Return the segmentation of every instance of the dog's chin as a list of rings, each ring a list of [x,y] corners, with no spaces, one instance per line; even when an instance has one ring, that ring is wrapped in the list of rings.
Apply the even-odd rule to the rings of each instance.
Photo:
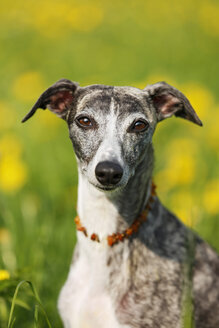
[[[122,189],[122,187],[123,186],[119,185],[114,186],[110,185],[107,186],[94,184],[92,185],[99,190],[107,193],[111,193],[116,192]]]

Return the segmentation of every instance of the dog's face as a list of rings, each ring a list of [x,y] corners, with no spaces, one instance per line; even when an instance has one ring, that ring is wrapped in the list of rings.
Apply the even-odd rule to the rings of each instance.
[[[112,191],[125,186],[134,174],[136,168],[141,161],[146,158],[151,147],[152,138],[157,122],[173,115],[180,116],[200,125],[202,124],[186,97],[176,89],[163,82],[152,85],[147,87],[143,90],[131,87],[115,87],[100,85],[94,85],[82,88],[75,83],[67,80],[60,80],[42,94],[33,108],[23,121],[25,121],[34,114],[37,108],[48,108],[62,118],[68,123],[70,137],[73,144],[78,161],[79,168],[90,183],[99,189],[106,191]]]
[[[115,87],[93,86],[79,90],[77,96],[77,100],[70,113],[68,119],[68,123],[70,135],[78,160],[79,166],[88,181],[99,189],[108,190],[113,190],[126,185],[130,177],[134,172],[137,165],[147,151],[147,147],[151,142],[152,136],[157,122],[155,112],[150,109],[145,96],[141,90],[129,87]]]

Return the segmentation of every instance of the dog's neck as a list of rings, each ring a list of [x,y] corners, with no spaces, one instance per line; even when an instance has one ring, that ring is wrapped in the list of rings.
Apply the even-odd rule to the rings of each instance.
[[[77,210],[82,224],[86,229],[88,235],[90,236],[94,233],[98,235],[100,241],[106,239],[107,236],[115,233],[120,232],[129,227],[142,211],[144,208],[150,195],[151,185],[151,178],[153,166],[153,155],[148,158],[144,158],[139,164],[135,171],[135,173],[130,179],[126,187],[115,192],[104,192],[99,190],[88,182],[84,175],[79,171],[78,202]]]

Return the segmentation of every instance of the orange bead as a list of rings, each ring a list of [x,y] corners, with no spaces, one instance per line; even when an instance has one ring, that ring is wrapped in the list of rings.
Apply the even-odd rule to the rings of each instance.
[[[151,209],[151,205],[155,200],[153,196],[156,196],[156,190],[155,192],[156,187],[154,183],[152,181],[151,189],[151,193],[148,201],[145,208],[139,216],[128,229],[127,229],[122,233],[113,234],[107,237],[108,245],[112,246],[119,241],[123,241],[126,237],[127,238],[133,234],[133,232],[137,232],[141,224],[142,223],[147,220],[147,216],[150,209]],[[82,231],[87,238],[87,233],[86,228],[81,225],[80,219],[77,215],[74,220],[76,225],[77,230]],[[90,237],[91,240],[95,241],[100,242],[99,238],[97,234],[93,233]]]
[[[111,246],[114,244],[114,240],[113,236],[109,236],[107,237],[108,243],[108,245]]]
[[[131,227],[126,230],[126,234],[129,236],[132,235],[133,231],[132,227]]]
[[[124,236],[126,235],[122,234],[119,234],[118,237],[119,240],[122,241],[124,240]]]
[[[91,238],[91,240],[99,242],[99,238],[98,235],[97,235],[94,233],[93,233],[90,238]]]
[[[80,223],[80,220],[78,216],[76,216],[74,220],[76,224],[76,225]]]

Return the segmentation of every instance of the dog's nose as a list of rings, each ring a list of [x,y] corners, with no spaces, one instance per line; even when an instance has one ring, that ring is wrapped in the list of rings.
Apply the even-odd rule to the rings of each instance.
[[[95,173],[97,180],[103,185],[116,185],[121,179],[123,174],[123,170],[121,166],[119,164],[107,161],[103,161],[105,162],[101,162],[96,166]]]

